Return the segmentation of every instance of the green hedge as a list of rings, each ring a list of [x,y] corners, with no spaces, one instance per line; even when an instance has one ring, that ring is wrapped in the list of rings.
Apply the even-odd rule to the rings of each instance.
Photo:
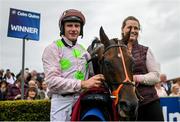
[[[50,119],[50,101],[48,100],[19,100],[17,101],[0,101],[0,121],[49,121]]]

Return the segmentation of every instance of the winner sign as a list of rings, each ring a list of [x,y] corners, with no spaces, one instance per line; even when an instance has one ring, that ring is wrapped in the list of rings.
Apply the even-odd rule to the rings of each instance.
[[[40,24],[40,14],[38,13],[30,12],[16,9],[12,8],[10,8],[9,22],[8,29],[8,37],[22,38],[22,39],[26,37],[26,39],[34,40],[38,41],[39,40]]]

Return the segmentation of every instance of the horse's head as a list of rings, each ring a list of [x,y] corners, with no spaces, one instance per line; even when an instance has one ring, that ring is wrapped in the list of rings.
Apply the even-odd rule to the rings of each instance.
[[[133,68],[133,60],[131,56],[129,54],[126,46],[123,42],[123,41],[117,39],[113,39],[109,40],[102,27],[101,26],[100,33],[100,40],[103,45],[99,48],[97,48],[96,53],[100,69],[100,73],[104,74],[106,81],[107,85],[110,89],[111,90],[114,97],[115,97],[114,102],[117,108],[118,112],[119,115],[121,119],[134,120],[136,116],[138,104],[138,99],[136,95],[134,82],[133,81],[132,66]]]

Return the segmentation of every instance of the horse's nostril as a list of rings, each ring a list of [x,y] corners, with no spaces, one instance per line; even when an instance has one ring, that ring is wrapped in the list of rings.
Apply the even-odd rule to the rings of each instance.
[[[119,104],[121,109],[125,112],[127,113],[125,114],[134,114],[136,112],[137,108],[138,104],[137,106],[138,103],[134,102],[124,101],[120,101]]]
[[[128,107],[128,103],[125,101],[120,101],[119,103],[120,107],[122,110],[128,112],[126,111],[130,111],[128,109],[131,107]]]

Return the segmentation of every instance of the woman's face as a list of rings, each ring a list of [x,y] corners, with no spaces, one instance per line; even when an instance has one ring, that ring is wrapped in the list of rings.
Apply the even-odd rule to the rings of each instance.
[[[134,20],[128,20],[127,19],[126,24],[122,31],[123,35],[126,36],[129,32],[131,28],[130,37],[128,41],[136,41],[138,37],[140,28],[138,22]]]
[[[47,89],[47,85],[45,81],[43,82],[42,83],[42,89],[46,90]]]
[[[178,86],[174,86],[172,91],[174,94],[178,94],[179,93],[179,89]]]
[[[31,90],[31,91],[28,92],[28,96],[31,98],[35,98],[36,94],[36,92]]]
[[[7,88],[7,85],[4,83],[2,83],[0,89],[1,92],[5,92]]]

